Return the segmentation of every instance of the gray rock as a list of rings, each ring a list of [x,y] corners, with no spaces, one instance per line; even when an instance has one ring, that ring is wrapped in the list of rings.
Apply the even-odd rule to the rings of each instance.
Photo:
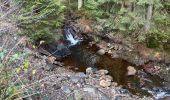
[[[90,94],[95,94],[95,89],[94,88],[86,87],[88,88],[83,88],[83,91],[88,92],[92,93]]]
[[[136,70],[133,66],[128,66],[127,69],[128,70],[127,74],[128,76],[133,75],[135,75],[137,71]]]
[[[79,81],[81,78],[77,76],[74,76],[70,77],[70,80],[75,83],[79,82]]]
[[[97,74],[104,75],[108,74],[109,72],[106,70],[101,69],[101,70],[98,71]]]
[[[82,72],[79,72],[74,75],[82,78],[86,78],[88,76],[86,74]]]
[[[62,86],[61,89],[62,89],[64,93],[68,94],[72,92],[71,91],[69,87],[67,86]]]
[[[103,49],[101,49],[96,52],[100,55],[104,55],[105,54],[105,50]]]
[[[101,85],[99,86],[105,87],[109,87],[111,85],[111,81],[106,80],[102,79],[104,80],[101,80],[99,84]]]
[[[115,97],[115,100],[122,100],[122,96],[119,95]]]
[[[90,67],[86,69],[86,74],[93,74],[93,69]]]
[[[100,80],[104,80],[112,82],[111,81],[114,79],[109,75],[104,75],[100,77]]]
[[[112,86],[116,87],[117,85],[118,87],[118,83],[114,82],[112,82]]]

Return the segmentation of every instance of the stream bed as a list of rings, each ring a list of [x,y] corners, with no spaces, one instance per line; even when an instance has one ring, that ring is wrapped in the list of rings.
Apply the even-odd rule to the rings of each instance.
[[[153,75],[149,73],[145,72],[146,71],[142,69],[142,66],[137,66],[121,58],[113,58],[107,54],[101,55],[96,52],[100,49],[98,47],[93,44],[94,45],[89,45],[89,42],[85,41],[84,41],[79,44],[74,46],[72,46],[69,48],[62,47],[62,49],[58,51],[60,52],[55,52],[55,51],[57,48],[57,44],[54,43],[49,45],[48,43],[47,46],[43,49],[45,49],[51,53],[52,53],[53,56],[57,56],[59,54],[68,55],[63,57],[65,58],[60,59],[61,63],[62,61],[66,67],[77,72],[86,72],[86,70],[89,66],[90,67],[92,68],[94,72],[98,70],[103,69],[108,70],[109,73],[108,74],[112,77],[114,82],[118,83],[119,87],[121,85],[123,88],[129,90],[132,94],[141,96],[150,96],[157,100],[163,99],[164,100],[164,98],[169,98],[170,94],[170,91],[164,84],[165,81],[158,76],[157,75]],[[132,75],[128,75],[128,67],[130,67],[136,72]]]
[[[170,96],[170,90],[166,90],[166,88],[163,84],[164,80],[160,78],[160,77],[156,75],[152,75],[144,71],[141,67],[142,66],[136,66],[133,64],[121,58],[112,58],[107,54],[101,55],[97,54],[98,49],[99,50],[95,45],[91,46],[88,45],[88,43],[84,42],[82,44],[71,48],[71,55],[68,56],[61,60],[64,64],[64,65],[73,70],[79,72],[86,72],[87,67],[91,67],[95,70],[104,69],[109,71],[109,75],[113,77],[113,81],[116,82],[124,88],[129,90],[132,94],[143,96],[151,96],[155,98],[156,99],[162,99],[167,97]],[[135,68],[136,72],[136,74],[134,75],[127,75],[128,71],[128,69],[127,71],[128,66],[132,66]]]

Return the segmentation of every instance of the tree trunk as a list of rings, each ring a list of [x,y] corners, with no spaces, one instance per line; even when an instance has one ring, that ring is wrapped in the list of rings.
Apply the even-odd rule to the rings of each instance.
[[[83,0],[78,0],[78,10],[82,7],[83,3]]]
[[[151,21],[152,15],[153,5],[151,4],[149,4],[147,10],[146,21],[144,26],[145,32],[148,32],[150,29],[151,25]]]

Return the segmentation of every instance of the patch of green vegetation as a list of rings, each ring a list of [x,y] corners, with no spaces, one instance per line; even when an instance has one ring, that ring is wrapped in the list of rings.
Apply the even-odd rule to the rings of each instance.
[[[65,5],[60,1],[62,0],[16,0],[13,5],[17,5],[18,3],[22,3],[21,7],[19,10],[19,14],[12,14],[14,15],[9,18],[13,20],[14,20],[16,24],[22,31],[21,33],[30,37],[33,42],[38,42],[41,40],[49,40],[54,38],[55,34],[61,34],[56,32],[56,30],[62,26],[64,18]]]
[[[10,55],[8,54],[12,52],[13,51],[9,51],[5,49],[1,49],[0,52],[0,100],[12,100],[17,99],[30,98],[32,95],[33,90],[34,89],[30,88],[33,84],[34,85],[36,84],[32,83],[29,85],[28,85],[30,82],[30,80],[26,78],[22,79],[21,76],[28,75],[28,74],[32,76],[35,75],[36,71],[35,69],[31,69],[30,66],[30,62],[31,61],[27,60],[26,61],[28,54],[21,52],[14,52]],[[39,91],[36,91],[35,95],[40,93],[39,92]],[[29,87],[27,87],[26,84],[29,86],[31,86]],[[31,70],[31,74],[30,72]]]
[[[109,31],[107,32],[110,32],[105,34],[116,33],[122,33],[127,36],[131,37],[133,39],[138,41],[139,42],[143,42],[145,43],[149,46],[147,47],[158,48],[162,46],[170,36],[170,5],[169,7],[170,3],[168,0],[163,1],[159,0],[85,0],[82,8],[80,12],[84,11],[85,12],[85,16],[90,19],[97,23],[98,26],[102,26],[102,28],[96,29],[100,32]]]
[[[66,15],[70,18],[74,13],[78,13],[84,17],[92,20],[94,28],[100,33],[104,35],[108,34],[113,35],[116,33],[122,33],[126,36],[131,37],[133,40],[146,43],[150,47],[160,47],[170,36],[170,1],[166,0],[162,1],[163,0],[82,0],[83,4],[79,10],[78,7],[78,2],[74,0],[30,0],[14,0],[14,4],[18,4],[22,3],[18,13],[13,15],[8,18],[15,21],[17,26],[23,29],[22,34],[28,36],[35,42],[43,40],[50,40],[54,38],[58,34],[55,29],[61,28]]]

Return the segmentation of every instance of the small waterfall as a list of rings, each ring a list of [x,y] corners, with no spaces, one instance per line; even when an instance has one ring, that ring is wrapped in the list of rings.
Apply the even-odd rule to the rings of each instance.
[[[72,48],[76,48],[73,46],[75,46],[81,42],[82,40],[82,38],[78,37],[76,34],[76,33],[73,28],[69,26],[65,26],[64,28],[64,32],[63,37],[64,35],[64,40],[54,41],[50,43],[43,45],[42,47],[45,49],[52,55],[59,58],[63,58],[71,54],[71,53],[70,49]]]
[[[81,42],[83,40],[77,36],[76,33],[72,27],[66,26],[64,28],[64,36],[67,42],[69,42],[68,46],[73,46]]]

